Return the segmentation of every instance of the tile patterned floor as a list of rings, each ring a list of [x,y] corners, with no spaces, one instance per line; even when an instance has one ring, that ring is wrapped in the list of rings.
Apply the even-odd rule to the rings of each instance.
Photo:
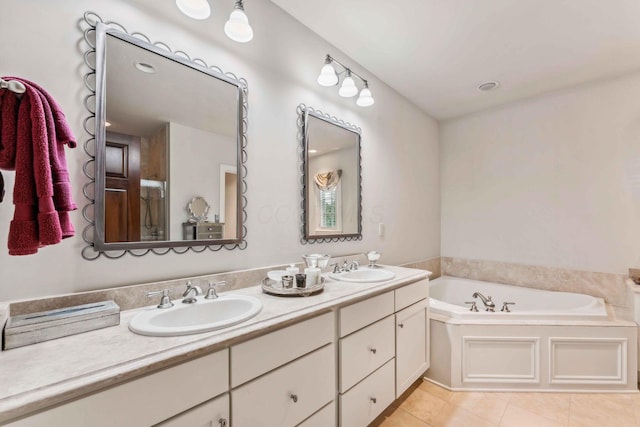
[[[428,382],[421,382],[377,419],[370,427],[640,427],[640,394],[583,394],[561,393],[495,393],[473,392],[452,392]]]

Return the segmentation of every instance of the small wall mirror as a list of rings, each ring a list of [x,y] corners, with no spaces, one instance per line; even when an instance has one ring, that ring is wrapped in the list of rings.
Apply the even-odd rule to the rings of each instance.
[[[361,131],[357,127],[302,104],[298,108],[298,121],[303,175],[302,180],[303,213],[302,218],[302,241],[307,242],[322,242],[361,239],[361,171],[360,151]]]
[[[134,36],[98,21],[95,25],[96,97],[95,122],[95,226],[92,245],[96,251],[191,247],[196,246],[224,246],[230,249],[244,244],[244,176],[237,177],[238,171],[247,172],[244,166],[246,137],[246,82],[216,68],[209,68],[202,60],[192,60],[182,52],[172,52],[162,43],[150,44],[137,32]],[[202,229],[193,227],[194,222],[201,223]]]

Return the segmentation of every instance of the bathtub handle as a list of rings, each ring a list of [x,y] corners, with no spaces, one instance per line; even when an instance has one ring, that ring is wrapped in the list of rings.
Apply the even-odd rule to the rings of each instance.
[[[478,312],[477,304],[476,301],[468,301],[470,302],[465,302],[465,304],[471,304],[470,311],[474,312]]]
[[[377,350],[375,347],[370,347],[369,349],[372,354],[376,354]]]
[[[503,312],[511,312],[510,308],[509,310],[509,305],[515,305],[515,302],[503,302],[503,306],[501,310]]]

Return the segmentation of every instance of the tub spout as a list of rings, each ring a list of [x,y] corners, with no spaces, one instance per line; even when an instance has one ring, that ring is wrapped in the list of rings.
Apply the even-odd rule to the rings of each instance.
[[[485,306],[485,310],[487,311],[494,312],[495,310],[495,304],[492,300],[491,296],[486,297],[480,293],[478,292],[474,292],[472,296],[474,298],[480,298]]]

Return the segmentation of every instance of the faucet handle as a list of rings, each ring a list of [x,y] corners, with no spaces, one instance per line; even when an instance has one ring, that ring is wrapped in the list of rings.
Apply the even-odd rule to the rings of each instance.
[[[159,305],[157,305],[157,308],[163,309],[172,307],[174,305],[171,301],[169,293],[169,289],[162,289],[164,290],[147,292],[145,294],[146,297],[151,297],[153,296],[162,294],[161,300]]]
[[[215,299],[219,297],[215,288],[218,285],[225,285],[228,283],[225,281],[221,281],[217,282],[209,282],[209,288],[206,294],[205,299]]]
[[[470,302],[465,302],[465,304],[471,304],[470,311],[474,312],[478,312],[478,310],[477,306],[476,301],[468,301]]]
[[[511,312],[510,308],[509,310],[509,305],[515,305],[515,302],[503,302],[503,305],[501,311],[504,312]]]
[[[328,266],[333,267],[333,273],[340,273],[341,271],[340,267],[338,263],[333,263]]]

